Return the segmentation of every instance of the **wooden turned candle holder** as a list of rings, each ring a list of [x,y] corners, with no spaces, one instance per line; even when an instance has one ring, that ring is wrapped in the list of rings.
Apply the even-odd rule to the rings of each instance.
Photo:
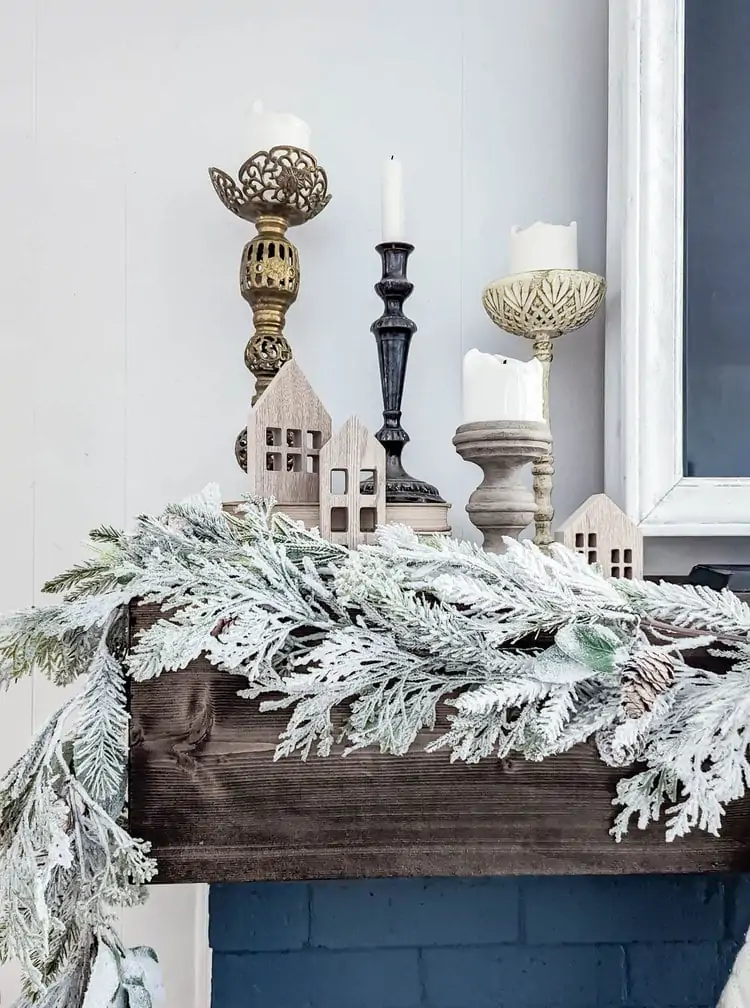
[[[503,552],[503,536],[516,538],[534,519],[537,507],[532,490],[519,480],[520,470],[526,465],[544,456],[550,449],[551,439],[547,423],[531,421],[485,421],[465,424],[458,427],[452,443],[465,461],[475,462],[484,472],[484,480],[470,496],[466,509],[472,523],[483,533],[485,549],[490,552]]]

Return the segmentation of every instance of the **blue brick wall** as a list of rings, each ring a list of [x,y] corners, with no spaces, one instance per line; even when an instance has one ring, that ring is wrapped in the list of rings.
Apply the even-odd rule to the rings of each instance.
[[[708,1008],[716,1003],[736,950],[750,923],[750,878],[735,876],[582,877],[463,879],[396,879],[213,886],[210,894],[210,940],[214,951],[212,1008]]]

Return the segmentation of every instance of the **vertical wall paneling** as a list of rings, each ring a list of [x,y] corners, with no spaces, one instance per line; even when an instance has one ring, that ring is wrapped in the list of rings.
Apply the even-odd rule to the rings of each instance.
[[[124,522],[125,310],[124,258],[125,232],[122,137],[113,111],[121,64],[112,9],[81,2],[63,8],[51,0],[40,0],[38,8],[36,177],[35,204],[36,325],[29,335],[34,347],[35,579],[36,601],[43,601],[37,590],[45,580],[79,558],[88,529],[101,522]],[[60,704],[60,692],[40,677],[34,679],[34,719],[37,726]]]
[[[31,336],[34,330],[36,269],[33,231],[34,211],[35,27],[33,4],[21,12],[0,6],[0,37],[3,41],[0,63],[0,130],[5,137],[0,192],[0,285],[0,471],[3,475],[0,496],[0,606],[3,610],[17,608],[33,602],[34,510],[34,349]],[[0,764],[4,768],[21,753],[32,724],[30,682],[22,682],[13,690],[0,696],[0,714],[3,720],[0,735]]]
[[[464,5],[463,170],[462,272],[464,293],[462,351],[474,347],[527,360],[531,355],[530,344],[493,326],[481,306],[481,287],[508,272],[508,234],[511,225],[527,226],[538,219],[558,223],[578,220],[580,267],[603,272],[606,181],[607,12],[601,0],[527,0],[523,3],[496,3],[491,0],[476,0]],[[588,495],[601,489],[603,410],[602,398],[603,316],[582,330],[565,336],[556,344],[551,383],[551,417],[557,459],[554,498],[559,521],[572,512]],[[462,470],[461,499],[475,486]]]
[[[33,243],[35,90],[34,86],[35,24],[33,4],[0,6],[0,132],[4,139],[0,193],[0,252],[0,474],[0,610],[14,609],[33,602],[33,504],[34,500],[33,403],[33,347],[30,339],[34,324],[36,268]],[[26,681],[0,696],[0,774],[17,758],[28,740],[32,723],[32,682]],[[19,972],[12,964],[0,970],[0,995],[9,1002],[19,991]]]

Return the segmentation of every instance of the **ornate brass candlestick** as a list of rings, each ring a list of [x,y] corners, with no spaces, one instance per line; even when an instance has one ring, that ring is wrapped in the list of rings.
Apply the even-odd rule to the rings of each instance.
[[[543,414],[549,424],[549,376],[553,353],[553,340],[563,334],[581,327],[593,318],[604,299],[606,283],[603,277],[585,271],[560,269],[537,271],[512,275],[489,284],[484,291],[483,304],[490,318],[502,329],[532,340],[534,355],[543,366]],[[554,470],[553,445],[551,441],[549,450],[535,461],[532,468],[534,493],[537,506],[535,518],[535,544],[545,547],[553,543],[552,522],[554,514],[551,500]]]
[[[379,244],[376,248],[382,259],[382,278],[374,288],[385,304],[383,314],[370,326],[377,343],[383,403],[383,427],[374,435],[386,451],[386,500],[390,503],[445,503],[437,490],[430,484],[412,477],[404,470],[401,459],[403,449],[410,439],[401,422],[401,406],[411,338],[418,326],[404,314],[403,305],[414,288],[406,276],[407,259],[415,247],[409,243],[393,241]]]
[[[255,154],[243,163],[238,173],[238,183],[227,173],[215,167],[208,169],[215,190],[224,205],[237,216],[255,223],[258,234],[243,249],[240,273],[240,292],[253,311],[254,334],[245,347],[245,364],[257,380],[253,404],[266,388],[277,372],[293,355],[284,333],[286,311],[296,299],[300,283],[299,252],[286,236],[286,228],[304,223],[317,215],[330,201],[326,174],[310,153],[299,148],[278,146]],[[235,452],[241,467],[247,468],[246,431],[241,431],[236,441]]]

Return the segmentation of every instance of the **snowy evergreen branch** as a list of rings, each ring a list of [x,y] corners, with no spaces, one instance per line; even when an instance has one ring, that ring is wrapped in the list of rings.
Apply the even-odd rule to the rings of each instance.
[[[616,820],[613,834],[619,839],[626,830],[630,817],[636,815],[641,829],[651,820],[656,819],[667,803],[667,839],[671,840],[697,828],[718,835],[726,804],[742,796],[750,783],[748,748],[750,744],[750,671],[743,664],[722,674],[698,670],[687,673],[680,679],[672,692],[666,713],[650,726],[639,755],[650,769],[618,786],[618,802],[624,806]]]
[[[113,932],[112,903],[128,904],[137,900],[140,888],[154,873],[156,864],[147,857],[147,846],[131,837],[73,776],[70,746],[64,742],[66,725],[86,708],[85,702],[80,695],[67,702],[39,732],[27,753],[13,766],[0,785],[0,959],[16,958],[23,967],[27,1001],[46,1004],[50,991],[73,987],[78,991],[85,990],[92,950],[97,934]]]
[[[73,738],[72,759],[76,778],[91,797],[116,817],[120,814],[125,800],[124,784],[126,775],[128,718],[126,709],[125,678],[122,663],[118,662],[110,650],[107,640],[103,637],[91,663],[86,685],[80,699],[78,724]]]
[[[450,748],[452,761],[460,759],[472,764],[493,754],[502,759],[514,751],[525,753],[530,746],[529,758],[534,758],[534,743],[527,735],[532,719],[539,709],[539,703],[553,692],[554,687],[534,679],[517,678],[501,683],[487,684],[462,694],[450,703],[458,709],[448,732],[428,748],[432,751],[442,748]]]
[[[114,906],[139,900],[155,868],[145,844],[130,837],[117,820],[125,801],[127,742],[126,677],[144,681],[204,656],[219,669],[244,678],[239,696],[261,699],[261,710],[288,710],[275,758],[351,752],[367,746],[397,756],[420,744],[467,762],[513,754],[537,761],[594,741],[602,761],[623,769],[612,833],[619,840],[634,818],[640,828],[663,817],[669,840],[696,828],[718,832],[726,804],[743,794],[750,783],[750,609],[730,594],[699,588],[609,580],[560,547],[545,555],[529,543],[509,542],[502,556],[445,538],[421,539],[405,527],[381,528],[376,543],[353,553],[273,511],[272,503],[252,499],[232,514],[224,511],[216,487],[136,521],[127,533],[104,526],[91,534],[94,555],[47,585],[64,597],[53,604],[0,618],[0,687],[38,669],[62,686],[86,675],[85,686],[43,728],[0,784],[0,959],[19,959],[27,985],[19,1008],[151,1008],[161,992],[153,952],[123,947],[114,928]],[[162,614],[125,649],[120,639],[131,604],[151,604]],[[696,648],[710,647],[710,668],[696,667]]]
[[[750,607],[729,591],[716,592],[704,586],[622,580],[615,583],[618,590],[638,613],[648,615],[651,620],[662,621],[675,627],[694,629],[719,635],[736,635],[750,642]]]

